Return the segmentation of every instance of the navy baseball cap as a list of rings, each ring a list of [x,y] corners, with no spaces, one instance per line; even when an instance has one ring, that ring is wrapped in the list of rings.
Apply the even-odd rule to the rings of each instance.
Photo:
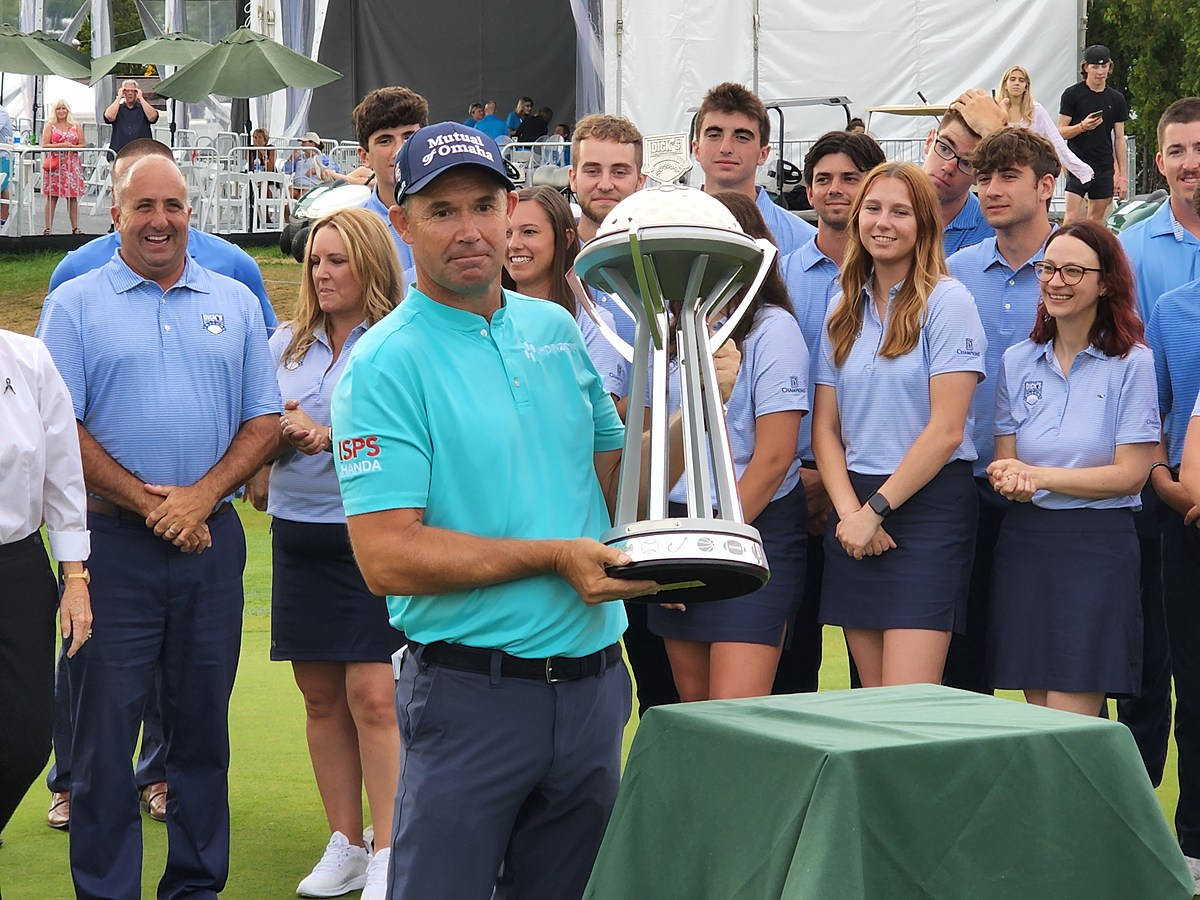
[[[507,174],[499,148],[493,138],[473,128],[452,122],[443,122],[421,128],[404,143],[397,155],[395,163],[395,199],[398,204],[407,196],[417,193],[442,174],[458,166],[475,165],[495,175],[508,191],[516,189]]]
[[[1084,52],[1084,60],[1086,64],[1099,65],[1108,64],[1111,60],[1111,54],[1109,50],[1106,46],[1097,44],[1087,47]]]

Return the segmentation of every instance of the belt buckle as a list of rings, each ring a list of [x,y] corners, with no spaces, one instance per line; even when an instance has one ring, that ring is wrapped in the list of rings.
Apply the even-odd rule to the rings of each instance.
[[[554,658],[550,657],[545,660],[545,679],[547,684],[554,684],[564,682],[568,679],[565,678],[559,678],[554,675],[553,668],[553,664]]]

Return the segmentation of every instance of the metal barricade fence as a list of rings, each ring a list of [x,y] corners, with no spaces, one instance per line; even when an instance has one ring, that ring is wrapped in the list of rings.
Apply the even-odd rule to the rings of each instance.
[[[6,225],[0,233],[9,237],[18,237],[40,233],[36,217],[41,208],[44,160],[51,154],[77,154],[80,160],[84,187],[80,202],[90,198],[97,204],[109,193],[110,180],[108,175],[112,154],[108,147],[82,146],[72,150],[34,145],[0,144],[0,152],[7,153],[11,161],[9,191],[10,212]]]

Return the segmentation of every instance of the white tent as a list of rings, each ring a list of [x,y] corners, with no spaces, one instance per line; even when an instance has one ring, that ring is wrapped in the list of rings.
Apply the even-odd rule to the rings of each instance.
[[[968,86],[993,91],[1006,67],[1019,63],[1030,71],[1034,95],[1054,116],[1062,89],[1077,81],[1084,0],[844,0],[726,0],[722,3],[698,4],[681,0],[603,0],[605,110],[628,116],[647,134],[685,131],[706,89],[725,80],[749,85],[764,99],[842,95],[851,98],[855,114],[864,116],[869,106],[918,104],[920,91],[930,103],[947,103]],[[829,107],[786,112],[787,139],[808,139],[845,124],[844,112]],[[870,129],[879,138],[923,138],[931,120],[877,116]]]

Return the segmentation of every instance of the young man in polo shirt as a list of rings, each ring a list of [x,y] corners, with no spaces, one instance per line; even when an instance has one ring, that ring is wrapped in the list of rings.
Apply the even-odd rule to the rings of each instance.
[[[1002,519],[1010,504],[992,489],[985,471],[993,456],[995,412],[995,378],[1005,351],[1028,336],[1034,324],[1041,290],[1032,266],[1043,258],[1043,247],[1052,230],[1046,210],[1061,166],[1053,146],[1041,136],[1022,128],[1006,128],[980,140],[971,157],[982,214],[996,234],[953,254],[948,261],[949,273],[965,285],[974,297],[988,341],[984,359],[986,377],[975,389],[971,408],[974,424],[973,440],[979,456],[973,465],[979,497],[979,514],[973,570],[968,601],[966,634],[953,634],[942,682],[954,687],[982,692],[992,691],[986,668],[986,643],[993,554]]]
[[[738,192],[755,201],[781,255],[795,251],[816,232],[813,226],[774,203],[764,189],[755,183],[757,168],[765,163],[770,154],[770,123],[766,109],[758,96],[740,84],[725,82],[710,89],[703,99],[696,117],[696,130],[691,149],[704,174],[704,190],[711,194],[726,191]]]
[[[358,151],[360,162],[371,169],[375,176],[371,193],[363,207],[377,213],[389,227],[401,266],[407,281],[413,266],[412,252],[390,223],[389,208],[394,204],[394,176],[396,155],[407,139],[428,121],[428,102],[419,94],[403,86],[389,86],[370,91],[353,110],[352,119],[360,146]]]
[[[623,727],[630,710],[630,684],[619,653],[626,613],[617,599],[656,593],[656,583],[610,578],[604,568],[629,562],[627,555],[595,540],[609,527],[625,430],[591,362],[573,317],[559,306],[506,292],[500,286],[509,217],[517,202],[495,142],[473,129],[443,122],[415,133],[399,153],[392,223],[413,249],[417,278],[402,304],[357,343],[332,403],[338,473],[355,555],[372,592],[387,595],[393,625],[404,630],[411,644],[397,659],[397,705],[404,747],[387,888],[389,898],[490,898],[502,859],[512,897],[581,897],[616,794]],[[719,380],[726,397],[736,377],[736,349],[718,356]],[[672,447],[682,443],[679,416],[672,418]]]

